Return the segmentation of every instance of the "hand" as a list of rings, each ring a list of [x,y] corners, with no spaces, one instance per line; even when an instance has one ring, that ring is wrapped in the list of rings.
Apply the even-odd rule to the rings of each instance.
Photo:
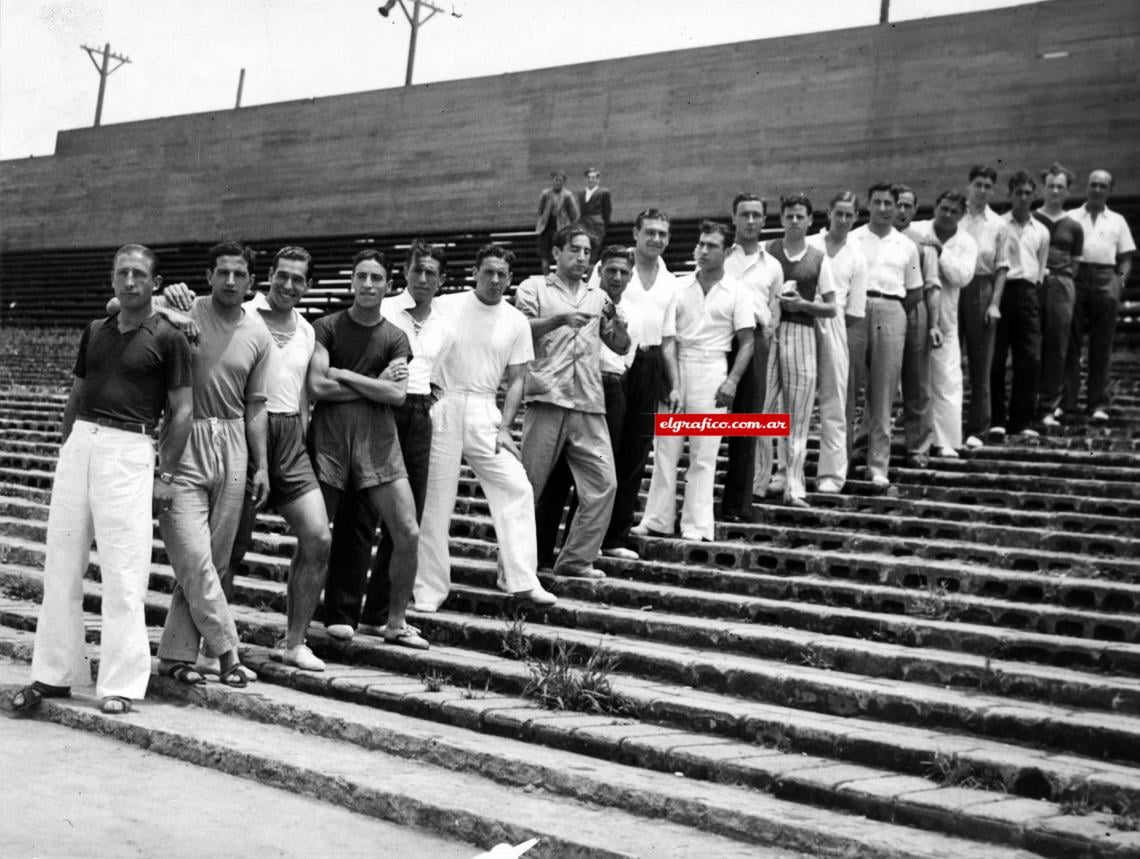
[[[189,312],[195,299],[195,293],[184,283],[167,284],[163,289],[161,294],[170,308],[183,312]]]
[[[1001,313],[998,306],[991,304],[987,308],[984,320],[984,324],[988,327],[994,324],[1001,319]]]
[[[264,466],[254,471],[249,478],[248,490],[255,510],[260,510],[266,503],[268,499],[269,489],[268,472]]]
[[[918,306],[923,299],[922,289],[915,289],[907,292],[903,302],[904,306],[904,310],[908,313]]]
[[[673,387],[670,391],[666,400],[665,404],[668,412],[673,413],[678,412],[681,407],[681,393],[678,387]]]
[[[717,389],[715,397],[715,403],[716,407],[731,407],[733,401],[737,390],[737,383],[730,378],[726,378]]]
[[[170,511],[172,505],[174,494],[174,486],[159,480],[156,475],[154,481],[152,500],[152,516],[157,517]]]
[[[385,381],[394,381],[398,382],[407,379],[408,375],[407,364],[389,364],[377,378]]]
[[[930,329],[930,337],[932,348],[938,348],[943,344],[944,340],[942,331],[937,326]]]
[[[500,427],[496,435],[495,446],[495,453],[505,450],[521,461],[521,453],[517,445],[511,437],[510,432],[508,427]]]
[[[588,314],[580,312],[570,312],[561,315],[562,323],[574,329],[579,329],[588,323],[593,317]]]

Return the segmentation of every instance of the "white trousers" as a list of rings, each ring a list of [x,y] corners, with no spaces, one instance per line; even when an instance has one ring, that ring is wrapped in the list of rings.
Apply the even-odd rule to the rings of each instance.
[[[685,474],[685,485],[681,519],[681,533],[684,538],[712,540],[714,532],[714,482],[717,456],[721,440],[721,436],[689,436],[689,466]],[[641,527],[667,534],[673,534],[676,514],[677,469],[685,440],[685,436],[657,436],[654,442],[654,468]],[[681,389],[681,411],[688,413],[725,413],[728,409],[715,407],[715,393],[727,376],[727,359],[725,353],[709,353],[687,354],[682,351],[679,362]]]
[[[31,678],[53,686],[88,685],[91,679],[83,619],[83,577],[89,563],[92,540],[97,542],[102,588],[101,656],[95,692],[98,697],[119,696],[138,701],[144,697],[152,664],[144,608],[151,563],[153,524],[151,512],[155,455],[150,437],[77,420],[66,443],[62,446],[55,474],[48,522],[43,601],[37,625]]]
[[[845,484],[848,467],[846,405],[848,384],[849,364],[846,324],[843,315],[841,311],[834,317],[817,319],[816,332],[818,352],[818,387],[820,422],[820,447],[817,476],[820,480],[829,479],[837,483],[840,488]]]
[[[786,498],[803,498],[806,494],[804,470],[806,460],[808,431],[816,392],[817,372],[817,348],[815,326],[786,322],[777,327],[769,353],[766,396],[764,413],[789,413],[790,433],[781,443],[787,446],[787,476],[784,491]],[[771,478],[773,459],[772,438],[760,437],[758,441],[758,453],[754,483],[754,494],[766,494]]]
[[[414,589],[414,603],[416,607],[437,608],[446,600],[451,585],[449,539],[450,524],[455,505],[461,462],[464,458],[473,470],[488,501],[499,548],[501,576],[509,593],[518,593],[538,587],[533,490],[522,463],[506,449],[495,453],[495,441],[502,417],[493,396],[448,393],[431,408],[432,436],[427,485],[420,531],[417,574]]]
[[[948,331],[944,330],[943,344],[939,348],[931,350],[931,377],[933,446],[956,449],[962,446],[963,379],[958,328],[954,327]]]

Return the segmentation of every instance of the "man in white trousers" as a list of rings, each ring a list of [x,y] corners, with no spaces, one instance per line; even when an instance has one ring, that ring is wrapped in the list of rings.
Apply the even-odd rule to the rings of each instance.
[[[439,380],[444,392],[432,408],[432,438],[427,487],[420,534],[418,571],[414,591],[414,610],[436,612],[450,591],[449,527],[456,500],[461,460],[466,458],[487,497],[500,551],[499,586],[516,597],[540,605],[553,605],[557,600],[538,581],[533,491],[510,430],[520,407],[527,364],[534,357],[530,325],[522,313],[503,301],[504,292],[510,284],[513,253],[497,245],[487,245],[476,254],[475,290],[436,298],[432,306],[451,323],[455,341],[439,365]],[[505,371],[508,385],[501,414],[496,405],[496,394]]]
[[[145,694],[152,664],[143,605],[149,579],[153,529],[152,510],[169,508],[173,477],[189,436],[192,414],[190,349],[185,336],[155,312],[151,296],[161,283],[155,253],[140,245],[126,245],[115,253],[111,280],[120,308],[117,313],[89,324],[82,336],[62,428],[63,442],[55,475],[48,525],[43,600],[37,624],[31,684],[12,696],[13,711],[24,712],[34,709],[44,697],[68,697],[72,686],[91,682],[84,635],[83,584],[93,537],[98,542],[102,589],[101,657],[95,691],[104,713],[124,714]],[[166,440],[156,480],[153,428],[165,410]]]
[[[751,360],[755,322],[754,303],[747,287],[724,274],[730,231],[725,224],[703,221],[695,254],[698,272],[683,279],[675,302],[674,323],[667,328],[676,332],[679,385],[669,396],[669,402],[679,402],[682,413],[725,413],[733,402],[741,376]],[[721,437],[689,435],[689,466],[686,472],[681,525],[682,539],[697,541],[711,541],[714,531],[714,475]],[[656,437],[653,474],[642,521],[632,534],[671,536],[675,527],[677,470],[685,438],[679,435]],[[730,369],[727,360],[734,333],[739,343],[736,358]]]

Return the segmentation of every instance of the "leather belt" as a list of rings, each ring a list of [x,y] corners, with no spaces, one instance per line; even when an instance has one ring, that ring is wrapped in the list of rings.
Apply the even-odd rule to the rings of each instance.
[[[150,425],[141,423],[120,421],[103,417],[91,417],[79,415],[77,419],[108,428],[112,428],[124,431],[148,435],[152,435],[153,429]]]

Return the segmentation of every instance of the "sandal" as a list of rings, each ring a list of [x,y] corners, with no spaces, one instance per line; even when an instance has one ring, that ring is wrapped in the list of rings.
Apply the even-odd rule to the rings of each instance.
[[[232,688],[244,688],[248,685],[247,670],[241,663],[236,663],[219,674],[219,682]]]
[[[101,706],[101,712],[105,714],[118,715],[124,715],[130,713],[132,709],[132,700],[121,696],[108,696],[103,698]]]
[[[383,640],[387,643],[419,650],[429,650],[429,642],[420,635],[417,630],[406,624],[395,632],[385,631],[383,634]]]
[[[178,662],[167,668],[160,667],[158,671],[159,676],[168,677],[180,683],[192,686],[198,686],[206,684],[206,680],[203,675],[187,662]]]
[[[37,681],[20,689],[12,696],[10,704],[13,713],[29,713],[39,707],[44,698],[68,698],[71,694],[70,687],[54,686]]]

